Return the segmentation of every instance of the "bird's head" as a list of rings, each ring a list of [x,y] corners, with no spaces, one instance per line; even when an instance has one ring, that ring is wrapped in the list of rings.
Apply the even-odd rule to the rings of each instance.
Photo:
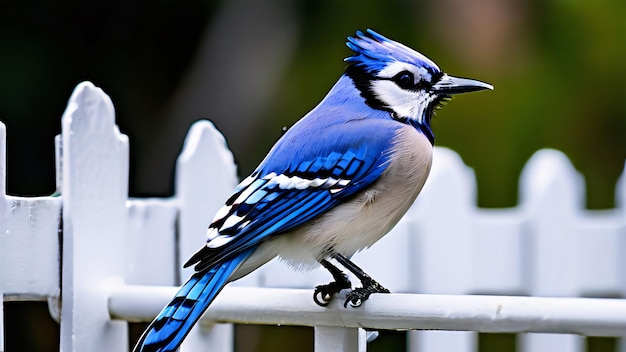
[[[351,78],[368,105],[373,108],[388,111],[394,119],[410,124],[422,130],[432,142],[434,138],[430,126],[430,120],[436,108],[443,102],[455,94],[494,88],[489,84],[474,80],[450,76],[445,73],[432,61],[425,56],[402,44],[389,39],[373,31],[368,29],[366,33],[360,31],[353,37],[348,37],[347,46],[356,53],[344,60],[348,63],[346,74]]]

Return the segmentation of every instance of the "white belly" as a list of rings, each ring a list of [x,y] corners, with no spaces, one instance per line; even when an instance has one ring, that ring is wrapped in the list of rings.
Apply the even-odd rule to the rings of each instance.
[[[388,168],[374,185],[366,192],[358,196],[349,202],[340,205],[311,222],[291,232],[280,235],[274,240],[268,241],[266,250],[278,252],[282,259],[292,266],[301,269],[316,267],[318,260],[325,258],[334,252],[349,257],[355,253],[370,246],[381,238],[393,228],[410,207],[421,190],[430,170],[432,159],[432,146],[426,137],[411,127],[407,126],[400,129],[394,139],[395,148]]]

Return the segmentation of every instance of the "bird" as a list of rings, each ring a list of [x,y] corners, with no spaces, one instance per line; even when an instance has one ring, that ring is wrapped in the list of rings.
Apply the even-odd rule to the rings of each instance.
[[[323,266],[334,277],[331,283],[317,286],[312,294],[314,302],[324,307],[342,290],[349,290],[343,306],[358,307],[373,294],[390,292],[351,261],[352,255],[371,246],[391,230],[414,202],[425,182],[430,171],[435,137],[430,123],[436,110],[455,94],[493,89],[492,85],[480,81],[448,75],[426,56],[370,29],[347,38],[346,44],[353,54],[345,59],[346,70],[318,105],[284,132],[255,170],[238,184],[231,195],[217,212],[208,228],[206,242],[183,266],[195,268],[194,273],[146,329],[133,351],[175,351],[192,328],[226,284],[243,277],[277,256],[298,271]],[[362,284],[354,289],[349,278],[337,265],[352,273]]]

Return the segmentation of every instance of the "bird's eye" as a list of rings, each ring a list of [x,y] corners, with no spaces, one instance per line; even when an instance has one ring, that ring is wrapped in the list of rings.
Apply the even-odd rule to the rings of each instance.
[[[408,71],[402,71],[395,76],[394,75],[393,80],[400,88],[404,89],[408,89],[412,88],[415,84],[414,79],[414,77],[412,73]]]

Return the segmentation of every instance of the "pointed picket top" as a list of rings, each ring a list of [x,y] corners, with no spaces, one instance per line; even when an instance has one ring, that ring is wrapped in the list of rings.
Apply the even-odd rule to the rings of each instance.
[[[176,194],[181,208],[179,227],[180,232],[179,255],[181,262],[178,268],[196,251],[201,247],[206,239],[206,231],[214,215],[233,190],[237,183],[237,169],[232,153],[228,148],[225,138],[210,121],[202,120],[193,123],[185,140],[183,150],[177,161],[176,174]],[[192,271],[181,269],[181,279],[184,280],[190,275]]]
[[[120,132],[115,122],[115,111],[111,100],[100,88],[96,87],[90,82],[82,82],[74,89],[62,118],[62,133],[57,147],[61,160],[60,170],[62,174],[61,180],[64,203],[64,210],[76,211],[90,215],[87,209],[94,208],[108,216],[108,207],[115,208],[126,201],[128,192],[128,142],[128,137]],[[85,223],[85,227],[94,226],[104,219],[95,217],[96,223]]]
[[[113,104],[109,96],[90,82],[86,81],[77,85],[72,94],[62,118],[62,123],[64,127],[69,127],[80,128],[82,124],[86,124],[90,130],[98,129],[104,126],[115,126],[115,114]]]
[[[77,85],[70,98],[66,109],[62,117],[62,135],[55,140],[57,153],[57,192],[64,193],[63,184],[67,185],[68,171],[64,169],[63,164],[65,160],[71,160],[75,163],[79,162],[92,163],[97,170],[104,166],[103,161],[110,162],[126,174],[117,178],[125,184],[117,188],[126,196],[128,192],[127,181],[128,173],[128,137],[120,132],[115,122],[115,112],[113,104],[109,96],[90,82],[86,81]],[[96,155],[104,160],[93,160],[89,161],[84,158],[75,159],[70,157],[64,157],[63,153],[76,153],[82,155]],[[70,145],[77,146],[70,151]],[[80,169],[74,168],[68,172],[76,171]]]
[[[411,210],[426,214],[443,214],[442,210],[446,209],[452,206],[456,208],[469,208],[467,204],[476,205],[476,182],[473,170],[465,164],[459,154],[447,148],[441,147],[434,147],[433,160],[431,171],[424,187]]]
[[[525,165],[520,177],[519,195],[520,203],[523,207],[540,211],[551,206],[557,206],[561,209],[571,211],[581,210],[584,206],[585,198],[585,186],[583,177],[575,169],[568,158],[562,152],[552,149],[543,149],[536,152]]]
[[[236,167],[233,155],[229,149],[225,138],[210,120],[198,120],[192,125],[184,142],[183,149],[177,161],[179,167],[184,164],[196,162],[202,165],[210,165],[223,168],[224,174],[228,176],[236,175]],[[231,179],[227,183],[231,184]]]

